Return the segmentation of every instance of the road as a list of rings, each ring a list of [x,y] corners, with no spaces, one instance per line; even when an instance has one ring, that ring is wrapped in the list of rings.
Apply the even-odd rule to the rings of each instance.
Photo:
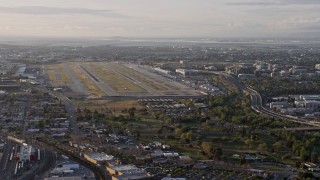
[[[21,179],[22,180],[34,180],[36,175],[41,174],[46,171],[50,168],[55,164],[56,156],[55,154],[50,148],[41,146],[40,147],[41,150],[40,153],[41,160],[34,163],[34,161],[31,169],[21,168],[19,169],[17,165],[18,165],[18,161],[16,159],[20,150],[20,144],[13,141],[7,139],[3,151],[3,155],[0,162],[0,179],[3,180]],[[15,173],[16,167],[17,168],[16,175]]]
[[[70,120],[71,132],[72,134],[80,136],[83,136],[83,132],[79,130],[78,125],[77,127],[76,112],[76,107],[71,100],[60,92],[47,90],[44,86],[38,86],[40,87],[36,87],[35,89],[43,93],[48,93],[52,96],[57,98],[62,102],[60,103],[64,104],[66,110],[68,115],[68,119]]]
[[[1,180],[10,180],[14,178],[14,172],[16,164],[16,160],[15,158],[17,153],[18,145],[12,141],[8,140],[7,140],[3,151],[3,155],[1,159],[0,166],[0,168]]]
[[[74,135],[79,136],[83,136],[83,132],[78,128],[77,123],[76,116],[75,111],[76,113],[76,108],[72,101],[61,93],[62,92],[58,92],[52,91],[50,93],[59,99],[65,106],[65,108],[67,112],[69,117],[67,118],[70,120],[71,132]]]
[[[307,121],[303,119],[299,119],[297,118],[291,117],[281,114],[275,112],[268,109],[263,106],[263,100],[261,96],[257,91],[250,87],[242,84],[236,79],[230,75],[226,73],[220,73],[225,76],[226,80],[227,80],[231,83],[232,83],[236,86],[241,90],[246,91],[249,93],[251,100],[251,108],[255,111],[262,114],[266,115],[270,117],[282,119],[297,123],[306,125],[311,126],[320,127],[320,125],[314,122]]]
[[[282,119],[297,123],[306,125],[320,127],[320,125],[315,123],[311,121],[305,121],[307,120],[292,117],[277,113],[268,109],[264,107],[262,102],[263,102],[261,95],[256,91],[253,89],[249,87],[246,87],[245,89],[250,95],[252,104],[252,109],[259,113],[261,113],[267,115],[271,117]]]
[[[22,138],[26,137],[25,136],[26,131],[27,127],[27,124],[29,123],[26,123],[28,115],[28,114],[30,107],[30,99],[29,97],[25,105],[23,115],[23,120],[22,125],[23,123],[22,128],[23,128],[22,133]]]
[[[50,149],[47,147],[42,147],[40,153],[41,160],[29,171],[23,173],[18,179],[21,180],[31,180],[36,179],[44,173],[54,166],[57,158],[55,153]]]

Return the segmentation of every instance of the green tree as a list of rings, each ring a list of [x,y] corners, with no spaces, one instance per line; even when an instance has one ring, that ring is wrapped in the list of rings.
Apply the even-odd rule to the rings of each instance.
[[[218,147],[214,148],[213,153],[213,155],[216,159],[217,157],[219,160],[222,155],[222,148],[221,147]]]
[[[266,151],[268,148],[266,143],[261,143],[258,145],[258,149],[261,151]]]
[[[177,128],[176,127],[175,132],[177,136],[181,136],[181,135],[183,132],[181,128]]]
[[[314,152],[311,154],[311,162],[314,163],[318,163],[318,154]]]
[[[213,155],[214,147],[213,143],[211,142],[202,142],[201,147],[202,147],[202,151],[209,156],[212,156]]]
[[[281,149],[282,145],[281,141],[278,141],[276,142],[271,146],[275,149],[273,150],[279,151]]]
[[[164,120],[165,123],[169,124],[173,124],[173,122],[172,118],[168,117],[167,116]]]
[[[305,147],[301,147],[300,152],[300,157],[302,160],[307,161],[309,158],[309,152]]]
[[[245,144],[249,146],[250,148],[254,147],[255,144],[253,140],[251,139],[246,139],[245,142]]]
[[[135,117],[135,113],[136,109],[135,107],[131,107],[128,111],[129,115],[130,118],[134,118]]]

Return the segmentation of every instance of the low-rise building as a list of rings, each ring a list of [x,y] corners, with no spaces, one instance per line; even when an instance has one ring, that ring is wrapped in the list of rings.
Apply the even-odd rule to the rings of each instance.
[[[254,74],[238,74],[238,78],[241,79],[251,79],[256,78],[256,75]]]
[[[44,180],[82,180],[82,177],[80,176],[70,176],[68,177],[52,177],[44,178]]]
[[[24,143],[23,144],[20,149],[20,153],[19,160],[22,161],[30,161],[30,157],[32,152],[32,146]]]
[[[313,100],[320,101],[320,95],[301,95],[298,97],[302,100]]]
[[[104,165],[105,164],[109,161],[113,160],[113,156],[102,153],[88,152],[84,152],[80,153],[80,156],[84,158],[88,161],[94,164],[100,164]]]
[[[106,167],[106,169],[112,176],[112,180],[125,180],[144,179],[149,179],[152,177],[143,169],[135,167],[137,166],[131,165],[116,165],[118,166]]]
[[[171,71],[159,68],[154,68],[154,70],[158,71],[158,72],[170,75],[173,73]]]
[[[303,103],[305,104],[305,108],[310,109],[313,111],[317,111],[320,110],[320,101],[311,100],[307,100]]]
[[[199,74],[199,71],[198,70],[188,69],[176,69],[176,73],[180,74],[184,76],[195,76]]]
[[[281,101],[277,102],[271,102],[270,105],[270,109],[273,109],[280,110],[284,108],[287,108],[289,105],[288,101]]]

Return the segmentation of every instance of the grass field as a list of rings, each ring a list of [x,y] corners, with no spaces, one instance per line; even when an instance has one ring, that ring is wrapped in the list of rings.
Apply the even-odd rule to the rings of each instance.
[[[47,65],[42,67],[45,68],[46,68],[48,73],[49,78],[52,85],[58,85],[56,86],[62,85],[66,85],[73,84],[73,83],[70,77],[66,72],[62,64],[51,64],[53,65]]]
[[[97,96],[103,96],[107,94],[101,90],[81,69],[80,70],[77,64],[72,63],[68,63],[69,67],[73,70],[79,80],[83,83],[85,87],[89,92],[90,93]]]
[[[165,91],[169,89],[165,87],[166,86],[161,85],[155,80],[150,80],[153,78],[147,78],[143,77],[143,75],[137,71],[117,64],[112,63],[114,64],[110,64],[110,65],[112,68],[127,74],[128,75],[152,88],[158,91]]]
[[[81,109],[88,109],[92,111],[96,110],[100,112],[102,112],[106,110],[106,109],[110,109],[111,110],[113,114],[122,114],[122,110],[132,108],[130,107],[135,107],[137,110],[138,111],[141,109],[145,108],[139,104],[137,100],[117,100],[119,101],[113,100],[90,100],[88,101],[77,101],[75,102],[77,106]]]
[[[146,90],[135,84],[131,81],[117,74],[106,68],[102,68],[100,63],[96,64],[86,64],[89,70],[95,73],[95,75],[99,77],[100,79],[106,83],[117,92],[146,92]]]

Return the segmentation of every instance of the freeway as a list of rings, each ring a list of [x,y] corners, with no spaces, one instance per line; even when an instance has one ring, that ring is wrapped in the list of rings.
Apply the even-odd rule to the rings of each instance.
[[[54,151],[48,147],[40,147],[40,154],[41,160],[36,164],[34,166],[31,170],[24,172],[16,179],[21,180],[29,180],[38,179],[39,176],[43,175],[46,171],[55,166],[56,161],[57,157],[56,158],[56,153],[52,152]]]
[[[41,174],[50,168],[55,164],[56,157],[54,152],[48,148],[46,147],[40,147],[41,158],[39,161],[35,162],[32,163],[31,169],[21,166],[20,168],[21,162],[21,161],[18,162],[16,158],[18,157],[18,153],[20,150],[21,144],[12,140],[8,139],[5,140],[6,143],[3,149],[3,155],[0,162],[0,179],[3,180],[10,180],[14,179],[29,180],[35,179],[35,176]],[[26,163],[25,160],[24,163]],[[20,164],[19,166],[17,165]]]
[[[8,180],[13,179],[14,175],[14,172],[16,164],[16,160],[15,158],[17,153],[18,145],[12,141],[8,140],[7,140],[3,151],[3,155],[0,162],[0,171],[1,179],[4,180]]]
[[[243,90],[246,90],[250,95],[252,104],[252,109],[259,113],[265,114],[271,117],[282,119],[297,123],[306,125],[320,127],[320,125],[316,123],[310,121],[306,121],[306,120],[293,117],[277,113],[268,109],[264,107],[262,102],[263,102],[261,95],[256,91],[250,87],[247,87]]]
[[[261,96],[257,91],[250,87],[242,84],[236,79],[232,76],[226,73],[219,73],[225,76],[226,80],[238,87],[238,89],[243,90],[241,91],[246,91],[249,93],[251,100],[251,108],[255,111],[262,114],[266,115],[270,117],[287,120],[293,122],[310,126],[320,127],[320,124],[313,122],[307,121],[303,119],[300,119],[293,117],[277,113],[268,109],[263,106],[263,100]]]

